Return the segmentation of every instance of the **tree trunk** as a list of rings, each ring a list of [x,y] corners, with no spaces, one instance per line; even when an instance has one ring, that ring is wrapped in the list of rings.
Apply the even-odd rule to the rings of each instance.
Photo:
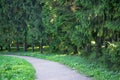
[[[26,53],[27,49],[27,30],[25,30],[24,37],[23,48],[23,49]]]
[[[27,25],[24,21],[23,25],[24,23],[24,38],[23,47],[23,51],[26,52],[27,50],[27,33],[28,35],[27,30],[27,26],[26,28]]]
[[[11,51],[11,47],[9,43],[8,48],[9,53]]]
[[[1,45],[1,50],[2,52],[3,48]]]
[[[43,48],[42,44],[39,45],[40,53],[43,53]]]
[[[5,46],[5,50],[8,50],[7,46],[6,48]]]
[[[117,42],[119,42],[119,32],[116,37],[117,37]]]
[[[101,48],[102,43],[101,42],[101,38],[99,36],[96,41],[96,58],[100,57],[102,55]]]
[[[0,45],[0,51],[4,50],[3,49],[2,45],[1,47]]]
[[[118,43],[120,40],[120,31],[118,34]]]
[[[86,53],[88,56],[91,51],[91,43],[88,43],[86,46]]]
[[[19,43],[17,39],[16,46],[16,50],[19,51]]]
[[[78,48],[75,44],[73,50],[74,48],[74,54],[77,54],[78,52]]]
[[[32,42],[32,52],[34,52],[34,44]]]
[[[40,54],[41,53],[43,53],[43,45],[42,41],[39,45]]]
[[[27,45],[26,40],[23,44],[23,51],[25,51],[26,53],[27,49]]]

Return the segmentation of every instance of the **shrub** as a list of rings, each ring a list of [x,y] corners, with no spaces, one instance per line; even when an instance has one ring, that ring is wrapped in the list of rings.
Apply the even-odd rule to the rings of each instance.
[[[120,42],[112,42],[114,43],[109,43],[107,48],[104,53],[105,57],[105,60],[109,68],[115,70],[120,70],[120,65],[119,67],[120,63]]]

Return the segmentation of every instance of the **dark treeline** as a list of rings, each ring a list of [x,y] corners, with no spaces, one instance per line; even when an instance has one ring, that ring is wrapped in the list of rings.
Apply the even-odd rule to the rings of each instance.
[[[44,36],[42,36],[44,33],[44,28],[42,23],[41,12],[42,8],[42,4],[39,3],[41,2],[34,0],[27,0],[29,1],[23,0],[1,0],[0,3],[0,16],[1,14],[0,19],[0,37],[1,35],[0,42],[1,49],[2,51],[3,47],[7,49],[9,51],[11,50],[11,46],[13,45],[15,46],[16,44],[16,49],[19,50],[21,45],[22,47],[23,45],[23,50],[26,51],[27,51],[27,47],[31,45],[32,47],[32,51],[34,51],[34,47],[36,43],[38,47],[39,46],[40,46],[40,50],[42,53],[42,46],[41,48],[43,39]]]
[[[23,45],[24,51],[27,51],[27,45],[31,46],[33,52],[35,46],[39,46],[40,51],[42,54],[43,50],[43,46],[49,46],[49,50],[51,51],[58,52],[56,51],[62,52],[68,54],[80,54],[87,57],[91,57],[92,60],[97,59],[103,63],[105,63],[107,67],[115,70],[119,70],[120,69],[119,64],[120,66],[120,1],[118,0],[0,0],[0,49],[1,51],[6,48],[9,52],[11,49],[12,45],[16,45],[16,49],[19,50],[19,47]]]

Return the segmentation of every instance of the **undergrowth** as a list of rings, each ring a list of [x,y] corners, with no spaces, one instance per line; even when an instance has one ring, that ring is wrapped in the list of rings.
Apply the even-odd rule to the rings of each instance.
[[[0,80],[34,80],[35,78],[35,71],[32,65],[26,61],[26,60],[14,57],[6,56],[4,56],[0,55]]]

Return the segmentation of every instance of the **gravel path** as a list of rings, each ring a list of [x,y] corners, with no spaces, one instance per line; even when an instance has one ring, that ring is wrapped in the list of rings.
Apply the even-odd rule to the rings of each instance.
[[[25,59],[26,60],[32,64],[36,71],[36,80],[92,80],[90,78],[86,77],[85,76],[78,73],[74,70],[72,70],[69,68],[59,63],[50,61],[49,60],[45,60],[31,57],[23,56],[19,56],[11,55],[9,56],[13,56]]]

